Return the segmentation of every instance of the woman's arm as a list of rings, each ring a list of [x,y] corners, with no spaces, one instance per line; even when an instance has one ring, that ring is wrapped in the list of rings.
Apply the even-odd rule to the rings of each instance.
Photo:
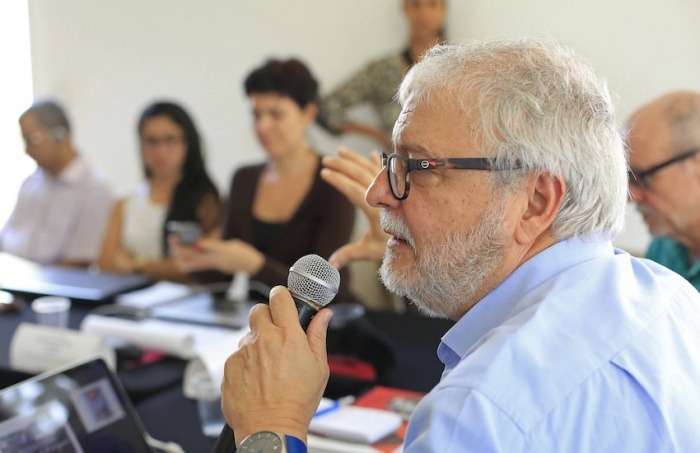
[[[217,281],[230,278],[230,274],[243,271],[251,275],[259,271],[264,260],[264,256],[251,245],[244,241],[238,239],[241,219],[245,216],[233,207],[234,201],[243,197],[253,196],[248,187],[255,187],[250,178],[250,171],[238,171],[232,180],[227,211],[225,217],[225,224],[222,230],[219,226],[221,215],[220,203],[217,198],[216,209],[211,198],[203,200],[203,204],[198,212],[198,216],[207,236],[199,240],[192,246],[182,246],[174,236],[169,238],[170,250],[178,269],[184,273],[190,274],[191,278],[197,281]]]
[[[348,123],[347,116],[347,111],[351,108],[362,103],[370,101],[373,83],[370,68],[366,67],[356,73],[321,100],[320,109],[317,119],[317,123],[325,129],[334,134],[342,133],[342,126]]]
[[[121,243],[122,230],[123,226],[123,215],[125,199],[120,199],[113,206],[103,241],[98,261],[99,268],[103,271],[121,273],[131,273],[133,270],[133,265],[134,257],[127,251],[123,247]]]
[[[321,100],[319,114],[316,122],[332,134],[354,133],[368,137],[376,141],[386,149],[390,149],[391,144],[389,135],[379,127],[369,124],[348,119],[347,114],[350,109],[360,104],[376,102],[374,86],[377,82],[372,75],[374,63],[362,69],[328,95]]]
[[[221,216],[221,206],[218,194],[214,193],[206,193],[202,197],[197,207],[196,214],[198,223],[202,226],[205,236],[211,238],[216,238],[219,234],[219,228]],[[168,249],[168,256],[164,259],[149,261],[142,263],[140,271],[145,274],[159,280],[167,280],[179,282],[187,282],[191,279],[187,272],[182,270]]]
[[[167,280],[179,282],[187,282],[187,276],[177,268],[172,258],[149,259],[130,252],[124,246],[121,239],[124,221],[125,199],[117,201],[112,211],[98,262],[100,269],[107,272],[124,273],[140,273],[148,276],[156,280]]]
[[[224,240],[212,238],[204,238],[197,240],[193,246],[188,247],[178,244],[176,238],[172,238],[170,242],[179,269],[188,273],[209,270],[215,270],[228,274],[232,274],[241,271],[253,276],[259,271],[265,259],[264,255],[251,245],[239,239]]]
[[[197,218],[204,232],[206,237],[219,237],[220,232],[222,212],[221,201],[217,193],[208,193],[203,196],[197,208]]]

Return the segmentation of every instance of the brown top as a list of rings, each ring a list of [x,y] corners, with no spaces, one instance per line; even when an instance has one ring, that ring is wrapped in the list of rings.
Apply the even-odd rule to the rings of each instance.
[[[253,203],[259,179],[265,167],[265,163],[241,168],[234,174],[230,190],[222,235],[223,240],[238,238],[252,245],[265,254],[265,263],[257,274],[250,276],[251,280],[259,281],[271,287],[277,285],[286,285],[289,268],[299,258],[308,254],[316,254],[326,259],[337,249],[350,241],[354,224],[355,208],[344,196],[320,177],[321,164],[320,159],[311,188],[290,220],[284,223],[276,224],[271,234],[265,236],[264,252],[255,241],[254,226],[256,222],[253,216]],[[353,299],[349,291],[350,278],[348,270],[342,270],[340,292],[334,302],[345,302]]]

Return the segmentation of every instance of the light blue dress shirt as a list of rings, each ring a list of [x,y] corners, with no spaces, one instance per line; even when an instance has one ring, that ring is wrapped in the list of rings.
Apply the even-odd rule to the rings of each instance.
[[[472,308],[443,338],[437,352],[446,367],[440,382],[418,405],[407,429],[405,452],[635,452],[700,451],[700,294],[680,276],[648,260],[634,258],[612,247],[609,241],[570,239],[548,248],[519,267],[504,282]]]

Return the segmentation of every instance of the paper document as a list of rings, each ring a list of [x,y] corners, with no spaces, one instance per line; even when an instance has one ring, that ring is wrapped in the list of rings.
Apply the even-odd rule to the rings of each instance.
[[[208,347],[200,348],[196,357],[189,361],[185,369],[183,379],[183,394],[188,398],[198,398],[192,382],[195,375],[202,371],[206,371],[210,376],[212,381],[218,384],[222,382],[224,375],[224,367],[226,359],[234,352],[238,349],[238,345],[240,341],[249,331],[247,327],[234,332],[228,336],[216,342],[209,343]],[[220,392],[220,387],[217,385],[217,388]]]
[[[118,295],[115,299],[116,303],[132,306],[139,308],[148,308],[152,306],[175,300],[184,297],[193,292],[193,288],[187,285],[174,283],[165,281],[161,281],[146,288],[125,293]]]
[[[139,321],[134,321],[99,315],[88,315],[83,321],[81,327],[82,331],[94,333],[102,337],[118,339],[142,347],[155,349],[185,359],[190,359],[202,354],[213,345],[227,341],[234,341],[233,345],[237,346],[238,331],[224,328],[205,327],[196,325],[171,322],[155,319],[147,319]]]
[[[312,420],[309,428],[310,432],[332,438],[358,443],[371,444],[392,433],[402,425],[402,417],[397,413],[378,409],[341,405],[335,409],[316,416]]]
[[[73,362],[100,355],[112,369],[116,369],[116,357],[114,351],[106,341],[99,336],[73,330],[44,326],[32,323],[21,323],[16,330],[12,338],[9,353],[10,368],[28,373],[40,373]]]

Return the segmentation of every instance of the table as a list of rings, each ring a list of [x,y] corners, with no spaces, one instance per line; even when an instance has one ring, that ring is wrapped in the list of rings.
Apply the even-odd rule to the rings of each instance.
[[[147,366],[128,370],[121,368],[116,371],[118,375],[134,404],[170,386],[180,386],[186,362],[175,358],[167,357],[151,367]],[[0,369],[9,370],[9,347],[16,328],[23,322],[35,322],[35,317],[28,303],[18,312],[0,313]],[[78,330],[83,319],[96,305],[85,302],[74,302],[69,313],[69,328]],[[12,373],[4,372],[0,379],[3,387],[22,377],[22,373]]]
[[[174,358],[154,363],[135,370],[118,369],[118,375],[127,390],[146,429],[155,439],[178,442],[186,452],[208,452],[214,447],[215,439],[204,436],[201,431],[195,401],[186,399],[182,392],[181,380],[185,362]],[[389,312],[367,312],[365,320],[385,337],[395,354],[395,365],[380,376],[378,384],[425,392],[429,391],[440,378],[442,367],[435,354],[440,338],[452,325],[451,321],[429,318],[414,313],[400,314]],[[9,345],[16,327],[22,322],[34,322],[34,316],[27,305],[20,312],[0,314],[0,368],[9,368]],[[71,309],[69,326],[76,329],[92,307],[84,304],[74,304]]]
[[[412,313],[402,315],[391,312],[367,312],[366,316],[368,321],[387,336],[391,342],[396,356],[396,365],[381,377],[378,384],[409,389],[426,393],[438,382],[442,372],[443,366],[436,357],[436,352],[441,336],[453,325],[452,321],[430,318]],[[170,388],[147,399],[136,405],[136,410],[151,435],[158,439],[175,441],[187,452],[210,452],[217,439],[205,437],[200,430],[195,400],[185,399],[180,388]]]

